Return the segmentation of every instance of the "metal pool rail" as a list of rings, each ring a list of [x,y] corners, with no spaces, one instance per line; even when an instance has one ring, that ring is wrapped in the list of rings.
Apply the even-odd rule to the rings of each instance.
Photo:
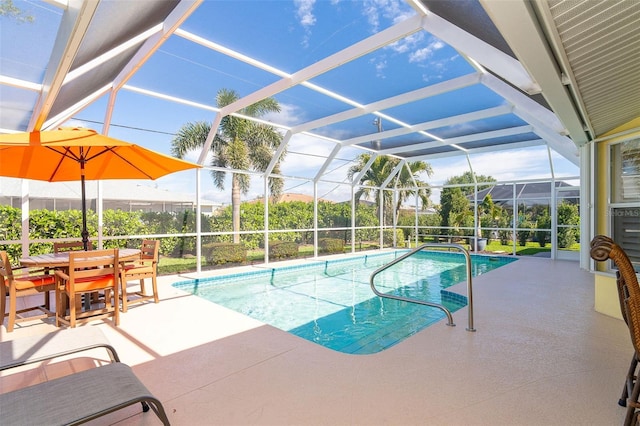
[[[455,326],[451,312],[443,305],[426,301],[383,293],[377,290],[374,283],[376,275],[420,251],[426,248],[453,248],[462,252],[466,260],[467,282],[468,318],[468,326],[466,330],[471,332],[475,332],[473,321],[473,307],[472,284],[471,259],[467,250],[462,246],[458,244],[446,243],[427,243],[399,257],[387,264],[379,268],[372,273],[370,277],[370,285],[373,292],[380,297],[398,300],[410,303],[414,303],[437,308],[442,310],[446,315],[448,319],[447,326]]]

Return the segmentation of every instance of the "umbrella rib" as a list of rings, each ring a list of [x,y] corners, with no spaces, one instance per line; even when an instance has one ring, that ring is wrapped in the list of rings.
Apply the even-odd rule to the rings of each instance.
[[[70,158],[70,159],[79,163],[82,160],[78,157],[77,157],[73,151],[71,151],[69,147],[65,147],[62,151],[54,148],[55,147],[46,146],[46,148],[60,155],[60,159],[57,163],[49,179],[47,180],[52,181],[54,176],[56,175],[62,164],[65,158]]]
[[[149,179],[153,180],[153,177],[140,168],[129,160],[118,153],[115,149],[115,147],[104,147],[105,148],[103,151],[99,152],[91,157],[87,157],[85,161],[89,161],[107,152],[110,152],[132,167],[134,168]]]

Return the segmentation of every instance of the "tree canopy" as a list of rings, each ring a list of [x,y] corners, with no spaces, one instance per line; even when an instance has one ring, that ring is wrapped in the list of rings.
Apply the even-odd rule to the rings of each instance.
[[[424,182],[419,179],[420,174],[424,173],[428,176],[432,176],[432,168],[427,162],[419,161],[415,162],[407,162],[397,173],[389,184],[389,188],[396,188],[398,197],[394,206],[393,200],[390,196],[383,197],[383,211],[390,214],[393,208],[397,214],[403,203],[416,194],[421,201],[422,208],[426,209],[430,204],[431,188],[428,183]],[[387,156],[377,156],[369,168],[365,170],[366,166],[371,158],[371,154],[365,153],[358,156],[355,164],[348,170],[348,177],[351,181],[365,169],[364,173],[359,183],[363,185],[355,194],[356,202],[363,198],[374,198],[379,212],[380,192],[384,190],[382,186],[400,163],[400,159]]]
[[[274,154],[282,142],[282,134],[272,126],[232,115],[223,117],[211,145],[212,158],[211,166],[215,167],[211,172],[215,186],[223,191],[225,185],[226,169],[266,171],[270,164]],[[173,140],[171,151],[174,156],[182,158],[190,151],[203,147],[211,130],[211,125],[206,122],[189,122],[182,126]],[[250,187],[250,176],[243,173],[232,172],[231,187],[232,199],[234,242],[239,242],[241,194],[246,194]],[[249,117],[259,118],[268,113],[280,112],[280,106],[274,98],[266,98],[240,110],[239,114]],[[217,93],[216,102],[218,107],[222,108],[239,100],[239,96],[234,90],[222,89]],[[269,178],[270,194],[276,199],[280,197],[283,184],[280,178]],[[278,174],[280,163],[286,154],[284,150],[278,159],[272,172]]]

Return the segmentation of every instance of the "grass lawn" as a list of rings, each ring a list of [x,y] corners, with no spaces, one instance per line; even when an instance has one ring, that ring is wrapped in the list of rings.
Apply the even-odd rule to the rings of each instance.
[[[551,252],[551,245],[547,244],[544,248],[535,242],[527,242],[526,246],[522,246],[516,243],[516,255],[534,255],[543,252]],[[485,251],[492,252],[496,252],[503,251],[507,253],[511,254],[513,250],[513,244],[505,245],[500,244],[500,241],[491,241],[486,247]],[[580,250],[580,243],[575,243],[570,248],[562,250],[576,251]]]

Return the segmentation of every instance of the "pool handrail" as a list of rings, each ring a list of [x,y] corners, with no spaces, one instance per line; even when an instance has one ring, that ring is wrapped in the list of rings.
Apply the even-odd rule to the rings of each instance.
[[[468,326],[466,330],[471,332],[475,332],[473,320],[473,305],[472,284],[471,261],[469,253],[463,246],[453,243],[425,243],[418,247],[375,270],[370,277],[370,285],[372,290],[377,296],[387,298],[398,300],[410,303],[415,303],[440,309],[446,314],[448,321],[447,326],[455,326],[451,312],[445,306],[435,303],[383,293],[376,289],[374,282],[375,276],[383,271],[422,250],[426,248],[453,248],[462,252],[465,257],[466,262],[467,280],[468,319]]]

